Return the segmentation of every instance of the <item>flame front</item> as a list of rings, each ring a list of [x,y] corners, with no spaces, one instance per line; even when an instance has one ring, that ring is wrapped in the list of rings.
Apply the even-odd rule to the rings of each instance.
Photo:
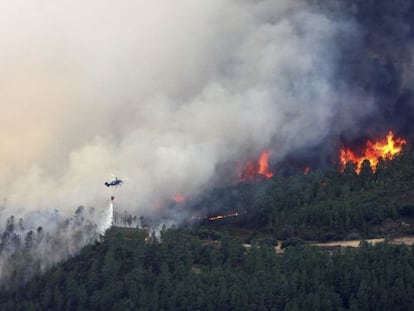
[[[346,163],[351,162],[355,164],[355,171],[359,174],[361,170],[362,164],[364,160],[369,160],[372,170],[375,171],[377,167],[380,157],[387,159],[392,159],[402,151],[403,146],[407,143],[405,139],[399,138],[394,138],[394,133],[390,130],[385,139],[379,140],[375,142],[368,140],[366,144],[365,148],[360,156],[355,153],[355,152],[348,148],[341,148],[340,153],[340,159],[342,170],[344,170]]]
[[[269,160],[269,155],[267,151],[263,151],[259,159],[259,169],[258,174],[265,176],[266,178],[270,178],[274,175],[273,174],[269,169],[268,158]]]
[[[214,221],[224,219],[224,218],[235,217],[239,216],[239,212],[233,211],[234,212],[230,212],[227,214],[221,214],[213,216],[192,216],[191,219],[194,220],[205,220]]]
[[[238,174],[239,181],[249,182],[250,181],[259,180],[264,178],[267,179],[271,178],[274,174],[270,171],[269,164],[269,151],[263,151],[260,156],[257,162],[250,162],[243,166],[239,165]]]
[[[233,212],[225,215],[218,215],[209,217],[208,220],[212,221],[219,220],[226,218],[232,217],[236,217],[240,214],[237,212]]]

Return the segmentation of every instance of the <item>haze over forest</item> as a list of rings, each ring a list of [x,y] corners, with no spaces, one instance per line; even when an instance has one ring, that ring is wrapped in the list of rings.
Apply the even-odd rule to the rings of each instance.
[[[129,178],[117,200],[119,205],[135,213],[148,213],[159,203],[177,194],[195,195],[225,173],[228,181],[235,177],[236,169],[221,169],[254,158],[265,148],[271,152],[271,162],[274,166],[289,155],[312,154],[315,165],[326,162],[326,158],[337,153],[341,139],[354,139],[366,135],[382,135],[391,128],[393,120],[384,122],[383,114],[392,112],[399,94],[411,89],[411,47],[409,19],[405,18],[407,4],[401,0],[398,5],[377,4],[376,11],[383,15],[387,32],[372,29],[377,23],[367,4],[352,5],[341,1],[212,1],[201,3],[183,0],[172,3],[161,1],[125,1],[115,5],[108,2],[89,0],[59,4],[52,1],[1,2],[1,58],[2,76],[0,98],[3,104],[0,119],[2,148],[0,178],[6,181],[0,189],[4,204],[3,215],[23,216],[33,211],[56,209],[70,216],[79,205],[104,209],[110,194],[102,186],[112,173]],[[388,97],[377,85],[387,83]],[[374,116],[379,123],[370,122]],[[366,124],[374,125],[367,131]]]
[[[411,193],[400,193],[397,188],[408,190],[411,171],[410,150],[414,136],[412,121],[414,114],[413,85],[413,34],[414,8],[411,1],[319,0],[211,0],[203,3],[187,0],[121,1],[76,0],[59,2],[49,0],[11,1],[0,0],[0,104],[0,140],[2,147],[0,154],[0,230],[3,234],[0,246],[0,280],[9,278],[26,263],[14,259],[17,255],[34,260],[22,278],[25,283],[36,273],[76,254],[85,246],[95,242],[111,226],[113,206],[126,219],[133,216],[133,226],[144,226],[151,220],[157,233],[162,223],[179,225],[218,213],[240,213],[239,225],[265,229],[276,237],[288,232],[289,237],[329,239],[333,236],[343,239],[351,234],[367,237],[383,232],[385,221],[400,228],[400,218],[410,214]],[[360,151],[368,140],[384,139],[391,129],[405,148],[392,173],[339,174],[340,149],[345,146]],[[266,153],[266,178],[240,181],[240,172],[261,156]],[[120,188],[105,187],[104,183],[112,179],[111,174],[128,178]],[[294,175],[300,170],[297,183],[278,178]],[[302,178],[306,167],[311,173],[310,179]],[[174,205],[174,197],[186,203]],[[345,201],[351,193],[354,201]]]

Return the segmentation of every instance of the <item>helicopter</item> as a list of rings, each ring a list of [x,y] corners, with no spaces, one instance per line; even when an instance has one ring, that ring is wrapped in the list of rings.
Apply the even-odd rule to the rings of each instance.
[[[109,187],[113,186],[116,187],[121,186],[126,178],[122,178],[122,179],[115,176],[113,176],[113,180],[109,181],[110,182],[105,182],[105,186]]]

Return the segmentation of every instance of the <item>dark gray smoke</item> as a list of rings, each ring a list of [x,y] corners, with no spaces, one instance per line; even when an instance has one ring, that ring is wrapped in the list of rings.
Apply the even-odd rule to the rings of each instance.
[[[410,1],[339,1],[336,10],[330,11],[345,18],[356,20],[359,30],[357,34],[352,36],[352,40],[342,40],[337,74],[345,80],[346,84],[353,89],[358,90],[365,96],[372,98],[375,104],[375,108],[372,113],[365,116],[357,125],[355,129],[348,129],[342,132],[341,136],[357,138],[366,135],[373,137],[384,134],[390,129],[412,140],[413,134],[412,117],[414,113],[414,103],[412,95],[414,86],[413,73],[413,48],[414,4]]]

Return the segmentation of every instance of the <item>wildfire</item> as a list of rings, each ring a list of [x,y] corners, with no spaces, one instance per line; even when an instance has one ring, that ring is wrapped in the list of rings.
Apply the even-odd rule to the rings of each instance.
[[[240,181],[246,182],[264,178],[267,179],[271,178],[274,174],[270,171],[268,162],[269,158],[269,151],[263,151],[260,156],[257,162],[249,162],[242,168],[239,167],[238,177]]]
[[[237,217],[239,215],[238,212],[232,212],[234,213],[230,213],[225,215],[219,215],[213,216],[208,218],[208,220],[212,221],[219,220],[230,217]]]
[[[181,195],[182,194],[178,194],[173,196],[173,201],[176,203],[181,203],[185,202],[185,196]]]
[[[259,161],[259,168],[258,172],[259,174],[264,176],[267,178],[271,178],[273,175],[273,173],[269,171],[269,166],[268,162],[269,156],[268,152],[264,151],[260,156]]]
[[[307,166],[304,168],[304,175],[308,175],[310,173],[311,169],[311,167]]]
[[[207,220],[212,221],[224,219],[224,218],[235,217],[239,216],[239,212],[236,212],[234,211],[227,214],[221,215],[221,214],[213,216],[192,216],[191,219],[194,220]]]
[[[402,151],[402,147],[407,143],[405,139],[399,138],[394,138],[394,133],[391,131],[389,131],[388,135],[383,139],[373,142],[368,140],[363,151],[361,155],[354,154],[356,153],[348,148],[341,148],[340,153],[340,159],[343,171],[347,162],[351,162],[355,164],[356,168],[356,173],[360,173],[362,164],[364,160],[369,160],[372,170],[375,171],[377,167],[379,158],[381,157],[385,159],[392,159]]]

